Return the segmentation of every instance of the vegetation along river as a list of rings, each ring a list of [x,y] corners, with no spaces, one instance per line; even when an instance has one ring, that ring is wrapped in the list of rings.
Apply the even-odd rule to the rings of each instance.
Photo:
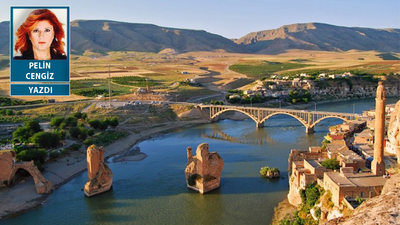
[[[288,190],[287,169],[287,159],[291,149],[307,149],[309,145],[320,145],[330,125],[343,122],[336,119],[325,119],[315,128],[315,134],[306,135],[305,128],[296,120],[286,115],[277,115],[266,121],[265,127],[257,129],[253,120],[237,121],[227,120],[174,131],[159,137],[144,141],[138,144],[142,151],[148,155],[143,161],[109,164],[114,174],[113,190],[91,198],[85,198],[82,189],[87,179],[87,173],[84,172],[52,193],[41,207],[16,217],[0,222],[4,224],[166,224],[269,224],[272,220],[275,206],[285,198]],[[186,149],[189,145],[196,150],[197,145],[204,142],[209,143],[211,151],[217,151],[224,161],[220,188],[207,194],[202,195],[186,188],[184,172],[187,162]],[[374,107],[374,99],[361,100],[317,105],[317,110],[324,111],[353,112],[354,104],[356,114]],[[259,171],[262,166],[277,167],[287,179],[270,180],[260,177]],[[227,140],[211,138],[213,134],[221,134],[222,131],[231,137]],[[399,98],[390,98],[387,103],[395,103]],[[309,110],[315,110],[313,105]]]

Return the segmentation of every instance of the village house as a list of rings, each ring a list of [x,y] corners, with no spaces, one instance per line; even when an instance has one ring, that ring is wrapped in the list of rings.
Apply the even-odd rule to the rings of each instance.
[[[373,145],[374,142],[373,141],[374,139],[372,131],[370,129],[366,129],[359,133],[355,133],[354,136],[354,141],[353,143],[357,145],[361,144],[372,145]]]
[[[354,173],[353,167],[342,167],[339,172],[324,172],[323,185],[324,189],[331,192],[332,196],[332,201],[335,206],[339,207],[342,202],[350,199],[354,199],[358,196],[362,198],[371,198],[379,195],[382,189],[386,179],[381,176],[376,176],[370,173]]]

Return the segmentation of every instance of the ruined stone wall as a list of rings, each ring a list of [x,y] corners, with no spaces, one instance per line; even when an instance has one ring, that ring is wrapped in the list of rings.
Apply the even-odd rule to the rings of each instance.
[[[12,172],[13,158],[15,159],[13,156],[12,151],[5,150],[7,151],[0,151],[0,187],[8,185],[9,180]]]

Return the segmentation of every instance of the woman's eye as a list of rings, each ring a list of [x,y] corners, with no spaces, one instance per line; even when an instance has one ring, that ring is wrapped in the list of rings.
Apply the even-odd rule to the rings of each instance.
[[[52,30],[48,29],[45,29],[45,32],[50,32]]]
[[[33,33],[37,33],[38,31],[38,29],[34,29],[33,32]]]

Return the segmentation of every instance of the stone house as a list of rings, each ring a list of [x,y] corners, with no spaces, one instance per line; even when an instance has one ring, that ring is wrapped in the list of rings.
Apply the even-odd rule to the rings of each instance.
[[[354,136],[354,144],[360,144],[373,145],[374,141],[374,137],[370,129],[366,129],[359,133],[355,133]]]
[[[342,202],[345,198],[350,199],[354,199],[358,196],[362,198],[371,198],[379,195],[382,189],[386,179],[381,176],[376,176],[369,173],[354,173],[354,169],[351,167],[342,167],[340,172],[328,172],[324,173],[323,184],[324,190],[329,190],[332,194],[332,200],[335,206],[339,207]]]

